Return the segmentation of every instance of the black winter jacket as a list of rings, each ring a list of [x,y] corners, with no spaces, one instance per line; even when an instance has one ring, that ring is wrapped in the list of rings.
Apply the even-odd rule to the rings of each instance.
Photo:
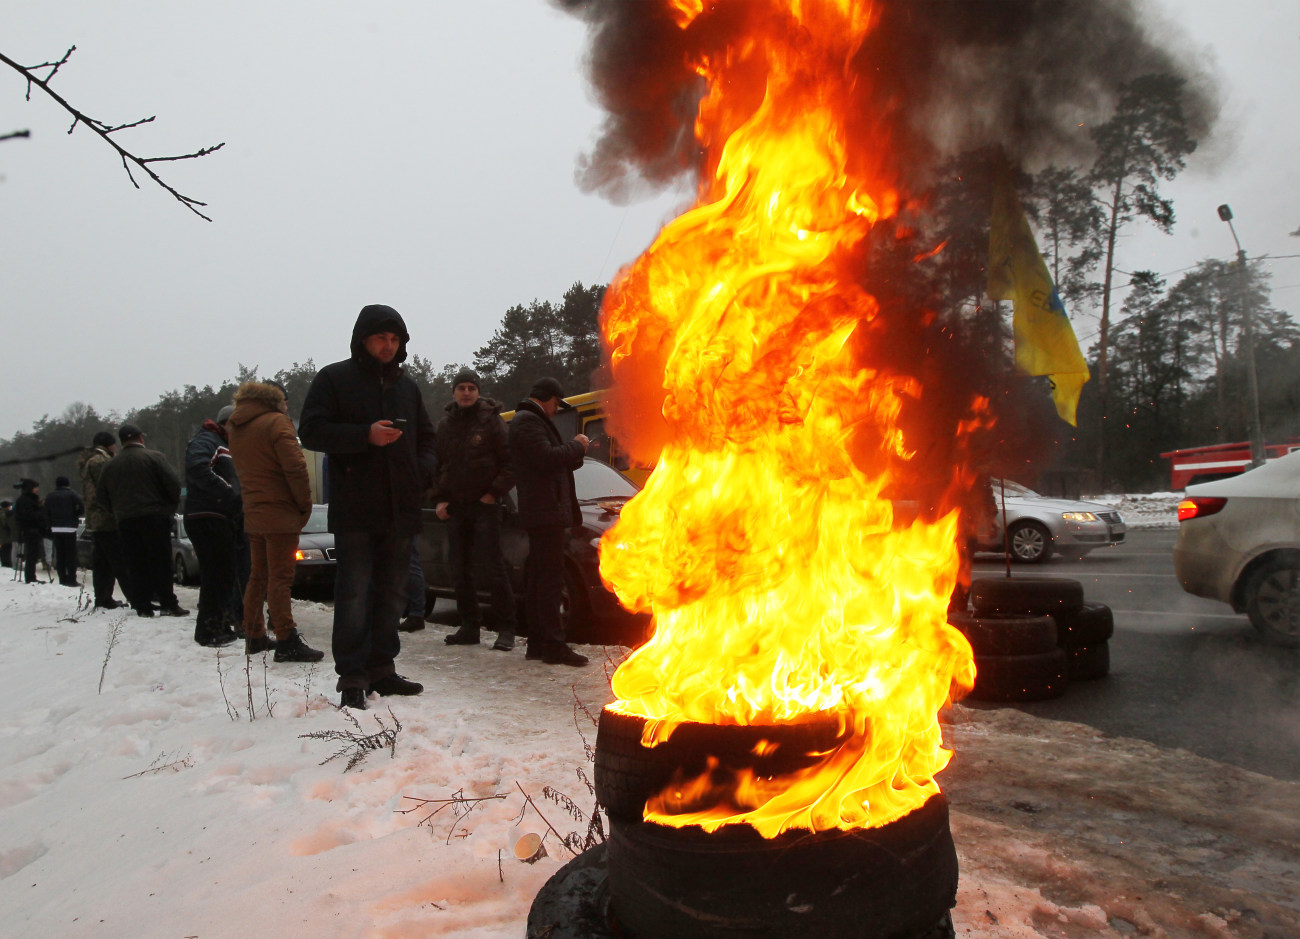
[[[491,399],[480,397],[472,407],[462,408],[454,401],[445,406],[445,414],[436,427],[438,470],[433,502],[474,502],[490,492],[499,502],[515,486],[511,469],[507,426],[500,416],[501,406]]]
[[[36,534],[45,534],[47,530],[47,519],[42,507],[40,498],[33,492],[25,491],[16,498],[13,508],[13,516],[17,523],[20,537],[26,538]]]
[[[540,407],[529,398],[518,404],[516,413],[509,426],[509,443],[516,483],[520,525],[525,528],[552,526],[570,527],[581,524],[582,519],[577,500],[573,471],[583,465],[584,453],[582,445],[575,440],[563,441],[556,426]]]
[[[181,482],[162,453],[135,443],[123,444],[117,455],[105,464],[100,474],[97,498],[100,504],[112,512],[118,522],[128,519],[159,515],[170,517],[176,512],[181,496]]]
[[[399,363],[406,359],[408,335],[403,321],[394,309],[381,305],[370,305],[362,309],[354,327],[350,358],[324,367],[315,377],[305,399],[298,430],[303,447],[328,454],[329,504],[328,524],[331,532],[392,532],[402,535],[416,535],[422,528],[422,493],[433,484],[436,472],[435,432],[416,383],[402,372]],[[386,323],[393,323],[401,341],[396,357],[385,365],[365,351],[364,339]],[[375,421],[400,419],[407,421],[403,436],[384,448],[368,443],[370,427]]]
[[[185,475],[186,487],[183,514],[187,517],[219,517],[233,520],[239,516],[242,504],[240,486],[224,428],[212,420],[205,420],[201,430],[192,438],[187,447],[185,463]]]
[[[79,494],[67,487],[60,487],[45,498],[45,511],[50,529],[68,529],[75,530],[85,510],[83,502]]]

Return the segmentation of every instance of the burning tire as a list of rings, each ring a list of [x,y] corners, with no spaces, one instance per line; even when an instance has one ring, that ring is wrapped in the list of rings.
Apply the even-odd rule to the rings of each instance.
[[[871,939],[919,939],[947,935],[948,912],[955,903],[958,871],[957,858],[948,825],[948,805],[943,795],[936,795],[915,811],[881,828],[818,832],[790,831],[766,840],[748,825],[726,826],[710,834],[697,827],[675,828],[643,822],[612,821],[607,858],[611,905],[619,925],[630,937],[692,939],[723,936],[770,936],[785,939],[825,939],[834,935]]]
[[[1082,585],[1076,580],[1064,578],[980,578],[971,583],[970,600],[975,613],[986,616],[999,615],[1051,615],[1058,618],[1077,613],[1084,605]]]
[[[1108,642],[1104,641],[1090,644],[1069,646],[1065,649],[1068,659],[1068,677],[1072,681],[1098,680],[1108,675],[1110,662]]]
[[[1057,648],[1050,651],[1029,655],[975,656],[976,680],[969,697],[978,700],[1001,702],[1044,700],[1061,696],[1068,686],[1068,657],[1065,649]]]
[[[1114,635],[1114,620],[1112,610],[1103,603],[1085,602],[1079,611],[1071,614],[1061,614],[1056,617],[1060,644],[1066,647],[1089,645],[1106,642]]]
[[[820,754],[842,742],[838,719],[831,717],[805,723],[764,726],[746,726],[687,723],[678,727],[667,741],[649,749],[640,743],[646,719],[605,709],[601,714],[597,735],[594,780],[597,798],[609,818],[640,823],[646,801],[666,787],[674,779],[692,779],[705,773],[709,757],[715,757],[723,770],[752,769],[756,775],[768,776],[787,773],[816,763]],[[764,740],[769,746],[757,746]]]
[[[948,622],[966,636],[976,657],[985,656],[1028,655],[1049,652],[1058,646],[1058,633],[1056,624],[1051,616],[983,616],[954,613],[949,615]]]

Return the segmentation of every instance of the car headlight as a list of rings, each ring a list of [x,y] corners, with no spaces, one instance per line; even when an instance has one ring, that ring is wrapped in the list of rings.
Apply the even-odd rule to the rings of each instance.
[[[1067,513],[1062,513],[1062,518],[1067,521],[1082,522],[1090,522],[1098,520],[1096,514],[1089,512],[1069,512]]]
[[[299,549],[296,553],[296,561],[313,560],[325,560],[325,554],[322,549]]]

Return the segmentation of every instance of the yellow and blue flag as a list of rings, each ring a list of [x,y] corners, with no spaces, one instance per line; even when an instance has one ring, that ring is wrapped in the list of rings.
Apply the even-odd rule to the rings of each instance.
[[[1010,180],[996,184],[990,231],[988,278],[988,295],[993,300],[1012,300],[1016,370],[1031,376],[1048,376],[1052,384],[1052,395],[1058,416],[1075,427],[1077,406],[1083,385],[1089,380],[1090,374],[1073,329],[1047,267],[1039,251],[1027,218]]]

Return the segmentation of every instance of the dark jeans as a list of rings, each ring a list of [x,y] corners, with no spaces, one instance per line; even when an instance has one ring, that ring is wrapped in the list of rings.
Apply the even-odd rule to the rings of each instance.
[[[482,625],[475,579],[476,559],[487,574],[495,629],[515,629],[516,612],[514,595],[501,547],[502,506],[498,504],[489,505],[476,501],[468,503],[454,503],[449,506],[451,563],[455,586],[458,613],[463,624]]]
[[[92,532],[93,547],[92,566],[92,580],[95,603],[103,605],[112,600],[115,582],[121,585],[124,597],[129,598],[130,594],[127,586],[128,578],[125,561],[122,551],[120,538],[117,530]]]
[[[43,534],[37,530],[33,532],[24,532],[22,535],[25,582],[30,583],[37,582],[37,564],[44,559]]]
[[[164,515],[150,515],[119,520],[118,527],[120,541],[129,574],[128,582],[124,587],[127,591],[129,601],[138,614],[151,609],[151,600],[156,598],[163,609],[179,606],[172,583],[171,548],[171,519]]]
[[[530,643],[536,640],[564,643],[566,639],[564,624],[560,616],[564,577],[564,562],[563,549],[567,528],[559,526],[528,528],[529,554],[525,567],[525,615]]]
[[[77,568],[76,533],[56,532],[51,535],[55,565],[60,583],[65,586],[75,586],[77,582]]]
[[[354,688],[367,689],[373,681],[395,673],[394,661],[400,650],[398,626],[407,602],[407,580],[409,572],[411,536],[388,533],[335,532],[336,564],[332,650],[338,676],[337,689]]]
[[[200,586],[196,624],[196,636],[220,633],[225,625],[237,623],[232,607],[236,578],[236,546],[234,530],[229,520],[224,518],[195,516],[185,518],[185,525],[199,562]]]

